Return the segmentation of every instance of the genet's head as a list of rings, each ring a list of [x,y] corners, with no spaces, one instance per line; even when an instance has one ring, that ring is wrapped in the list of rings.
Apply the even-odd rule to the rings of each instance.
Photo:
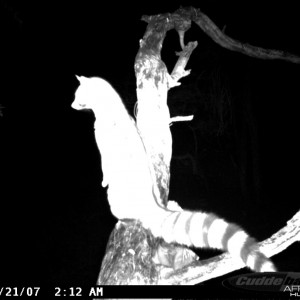
[[[107,101],[113,93],[114,91],[110,84],[104,80],[100,78],[96,77],[89,78],[82,76],[75,76],[79,80],[80,84],[75,93],[75,98],[71,106],[73,108],[77,110],[89,109],[93,110],[102,105],[101,101]]]

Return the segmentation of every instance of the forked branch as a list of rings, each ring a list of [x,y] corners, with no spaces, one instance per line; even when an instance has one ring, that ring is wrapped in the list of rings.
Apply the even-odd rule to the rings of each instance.
[[[199,9],[191,7],[188,8],[181,8],[176,11],[169,16],[172,18],[183,19],[182,23],[183,22],[187,23],[192,21],[196,23],[202,30],[205,33],[210,37],[218,44],[223,47],[229,50],[239,52],[248,56],[261,59],[278,59],[300,64],[300,57],[290,53],[281,50],[267,49],[241,42],[237,40],[233,39],[225,34],[224,31],[220,30],[212,20]],[[182,37],[179,39],[182,40]]]

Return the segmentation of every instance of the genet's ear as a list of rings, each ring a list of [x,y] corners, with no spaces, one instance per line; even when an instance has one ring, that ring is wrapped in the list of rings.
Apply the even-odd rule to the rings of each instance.
[[[84,76],[81,76],[75,75],[78,81],[81,83],[88,80],[88,78]]]

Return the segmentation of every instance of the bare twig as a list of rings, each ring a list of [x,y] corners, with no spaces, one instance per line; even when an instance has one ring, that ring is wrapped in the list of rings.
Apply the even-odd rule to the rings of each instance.
[[[174,122],[185,121],[190,121],[192,120],[194,116],[192,115],[188,116],[178,116],[170,118],[170,123]]]

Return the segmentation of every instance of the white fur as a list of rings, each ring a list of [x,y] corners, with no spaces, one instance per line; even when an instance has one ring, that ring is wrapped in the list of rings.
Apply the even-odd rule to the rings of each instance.
[[[209,214],[201,212],[188,212],[173,204],[174,211],[159,206],[158,195],[155,190],[152,167],[149,163],[145,148],[134,121],[129,115],[125,108],[119,95],[108,82],[100,78],[77,77],[81,84],[75,94],[75,98],[72,107],[77,110],[86,109],[92,109],[96,117],[95,128],[95,134],[97,145],[101,154],[103,177],[102,186],[108,185],[108,199],[112,214],[119,219],[139,219],[145,227],[150,229],[154,235],[162,237],[168,242],[175,242],[184,244],[188,246],[203,247],[205,245],[201,231]],[[221,219],[215,219],[209,228],[207,238],[211,247],[222,249],[222,238],[228,226],[227,222]],[[234,234],[228,241],[228,251],[239,258],[241,249],[248,236],[245,232],[241,230]],[[186,223],[190,219],[190,232],[186,234]],[[254,263],[249,256],[248,265],[254,267]],[[177,214],[181,214],[176,223],[174,224]],[[270,264],[265,267],[271,269]]]

